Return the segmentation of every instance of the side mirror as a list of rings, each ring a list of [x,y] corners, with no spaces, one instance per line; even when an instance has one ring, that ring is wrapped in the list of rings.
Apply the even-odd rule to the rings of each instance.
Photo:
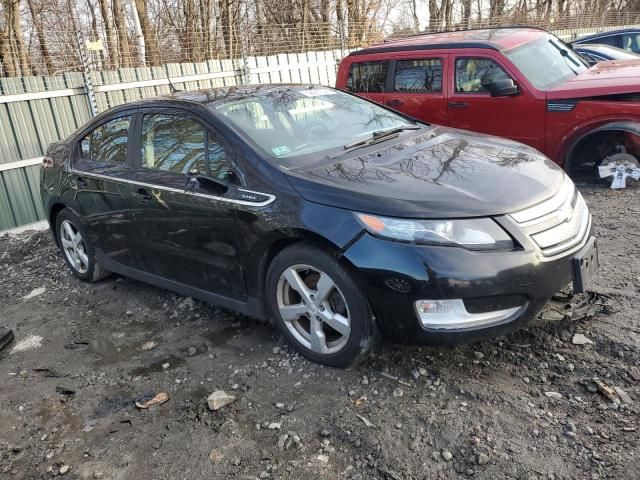
[[[499,79],[501,80],[496,80],[487,85],[487,89],[488,89],[492,97],[502,97],[518,95],[520,93],[517,85],[515,85],[512,79]]]

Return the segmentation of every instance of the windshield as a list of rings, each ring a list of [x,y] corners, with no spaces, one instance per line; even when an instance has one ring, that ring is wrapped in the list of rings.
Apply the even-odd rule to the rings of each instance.
[[[296,166],[295,158],[338,149],[343,150],[345,145],[369,137],[376,131],[413,126],[414,124],[401,116],[355,96],[340,91],[322,87],[284,87],[258,91],[239,100],[213,105],[214,110],[222,114],[247,135],[269,156],[284,160],[277,163],[289,167]]]
[[[507,56],[534,86],[541,90],[546,90],[562,83],[570,78],[587,69],[587,67],[581,57],[569,47],[556,37],[549,35],[536,41],[525,44],[506,52]]]

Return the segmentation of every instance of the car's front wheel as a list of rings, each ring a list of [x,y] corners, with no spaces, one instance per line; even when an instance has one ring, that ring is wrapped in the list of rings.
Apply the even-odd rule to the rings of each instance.
[[[271,263],[266,277],[266,292],[271,313],[278,328],[291,344],[306,357],[319,363],[337,367],[346,367],[369,350],[372,336],[372,317],[366,298],[361,292],[351,273],[331,255],[319,248],[306,244],[294,244],[278,254]]]
[[[65,208],[58,215],[56,219],[56,231],[57,241],[64,258],[74,275],[82,280],[90,282],[94,282],[104,278],[110,274],[100,265],[95,258],[95,253],[90,243],[85,230],[82,226],[79,219],[70,210]]]

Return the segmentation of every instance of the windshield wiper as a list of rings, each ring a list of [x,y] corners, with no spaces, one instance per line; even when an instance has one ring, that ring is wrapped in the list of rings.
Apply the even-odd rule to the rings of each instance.
[[[575,59],[570,56],[568,51],[557,44],[552,40],[550,38],[549,43],[550,43],[559,51],[565,62],[572,72],[576,75],[578,75],[578,73],[575,69],[570,66],[567,60],[570,60],[576,67],[580,67],[580,65]]]
[[[343,150],[347,150],[364,147],[378,143],[395,137],[403,131],[410,130],[417,130],[422,128],[422,126],[412,126],[396,127],[389,129],[376,131],[372,133],[370,137],[347,144],[343,146]]]

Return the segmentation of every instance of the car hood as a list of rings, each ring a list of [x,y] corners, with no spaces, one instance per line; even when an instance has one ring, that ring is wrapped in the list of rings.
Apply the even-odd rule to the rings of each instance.
[[[551,197],[560,187],[564,174],[552,161],[534,149],[516,142],[491,136],[437,126],[432,126],[368,148],[355,151],[332,160],[328,158],[314,165],[288,170],[285,175],[299,194],[309,201],[362,212],[399,217],[428,218],[451,218],[498,215],[516,211]]]
[[[640,76],[640,59],[638,60],[620,60],[600,62],[587,70],[575,76],[571,77],[563,83],[549,90],[546,95],[549,100],[566,99],[573,99],[588,96],[632,93],[640,92],[640,85],[637,80]]]

